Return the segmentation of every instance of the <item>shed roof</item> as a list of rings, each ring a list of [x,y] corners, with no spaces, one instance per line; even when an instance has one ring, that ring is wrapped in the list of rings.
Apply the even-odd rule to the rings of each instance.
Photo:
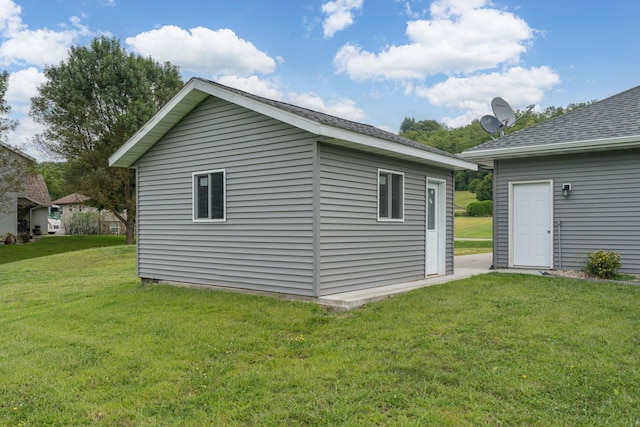
[[[174,98],[164,107],[110,158],[111,166],[130,167],[174,126],[208,96],[214,96],[300,128],[322,137],[323,141],[343,146],[451,169],[477,169],[476,164],[457,156],[383,130],[372,126],[347,120],[294,105],[258,96],[208,80],[193,77]]]
[[[465,158],[487,164],[497,159],[537,156],[577,152],[599,151],[640,147],[640,86],[638,86],[582,108],[477,146],[459,154]]]

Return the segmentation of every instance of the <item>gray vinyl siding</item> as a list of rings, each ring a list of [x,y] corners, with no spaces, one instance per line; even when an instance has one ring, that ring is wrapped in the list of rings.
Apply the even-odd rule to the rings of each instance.
[[[637,169],[640,164],[640,149],[628,150],[510,160],[497,161],[494,173],[495,183],[495,261],[498,268],[508,267],[508,182],[536,180],[553,180],[554,232],[554,269],[580,269],[584,267],[587,254],[598,249],[617,251],[622,257],[622,272],[640,272],[640,176]],[[566,198],[560,194],[563,183],[572,183],[571,195]],[[561,221],[560,230],[557,221]]]
[[[148,151],[138,163],[138,240],[139,276],[143,278],[304,295],[313,295],[313,179],[312,170],[315,139],[311,134],[236,105],[211,97],[202,103]],[[226,222],[192,222],[192,172],[226,169]]]
[[[425,275],[425,254],[426,176],[446,181],[447,210],[446,219],[446,272],[451,273],[453,269],[453,205],[452,172],[410,163],[322,144],[319,149],[320,157],[320,255],[319,268],[320,296],[325,295],[423,279]],[[404,173],[405,181],[404,222],[377,222],[377,185],[379,168]]]

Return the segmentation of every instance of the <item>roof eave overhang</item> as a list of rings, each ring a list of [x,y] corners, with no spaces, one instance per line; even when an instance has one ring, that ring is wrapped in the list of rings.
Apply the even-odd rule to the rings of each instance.
[[[586,140],[558,143],[530,146],[525,146],[469,151],[463,152],[459,156],[464,158],[492,168],[494,160],[510,159],[526,157],[536,157],[580,153],[596,152],[601,151],[640,148],[640,135],[633,135],[631,136]]]
[[[414,161],[455,170],[477,170],[477,165],[471,161],[439,154],[351,131],[330,126],[272,106],[259,101],[194,78],[190,80],[172,100],[166,105],[126,143],[110,157],[110,165],[118,167],[131,167],[148,150],[174,126],[208,96],[213,96],[257,112],[304,130],[330,141],[341,141],[341,145]]]
[[[342,147],[371,153],[441,168],[456,170],[478,170],[478,165],[474,162],[443,155],[375,138],[347,131],[342,132],[338,129],[330,128],[321,133],[316,133],[322,137],[320,141],[330,144]]]
[[[110,166],[119,167],[130,167],[161,138],[183,118],[205,99],[210,95],[204,90],[202,82],[192,79],[162,108],[140,129],[122,146],[109,158],[109,162]]]
[[[41,207],[47,207],[50,205],[44,204],[32,198],[28,197],[19,197],[18,200],[18,204],[22,206]]]

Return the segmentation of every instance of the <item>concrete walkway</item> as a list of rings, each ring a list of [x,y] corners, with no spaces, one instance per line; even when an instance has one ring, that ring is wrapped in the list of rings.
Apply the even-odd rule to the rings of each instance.
[[[450,275],[429,277],[426,279],[356,291],[335,294],[318,298],[314,301],[319,304],[324,305],[336,310],[348,310],[360,307],[368,303],[379,301],[388,297],[420,288],[466,278],[479,274],[493,272],[502,270],[490,270],[492,263],[492,253],[485,254],[458,256],[454,258],[454,274]],[[514,270],[510,269],[501,271],[513,273],[542,274],[537,270]]]

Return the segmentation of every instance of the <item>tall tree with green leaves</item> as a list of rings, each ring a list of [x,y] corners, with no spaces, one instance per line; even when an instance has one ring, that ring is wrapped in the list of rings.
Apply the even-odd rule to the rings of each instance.
[[[68,161],[68,183],[71,189],[90,198],[90,203],[96,207],[113,212],[126,226],[127,243],[133,243],[136,213],[134,172],[126,169],[108,167],[108,158],[163,106],[172,98],[183,85],[178,68],[169,63],[160,64],[151,58],[138,56],[127,52],[116,38],[99,37],[93,40],[89,46],[71,47],[68,60],[44,69],[46,81],[39,88],[39,95],[33,98],[30,114],[36,122],[45,125],[44,132],[36,137],[36,142],[48,153]]]
[[[68,162],[52,162],[39,162],[36,167],[37,173],[42,174],[45,181],[52,200],[57,200],[69,194],[67,183],[67,178]]]
[[[460,153],[490,140],[490,136],[483,129],[478,119],[465,126],[457,128],[451,128],[434,120],[425,120],[417,121],[413,118],[406,117],[401,124],[398,134],[436,148],[452,153]],[[519,119],[514,126],[505,130],[506,134],[515,132],[536,124],[582,108],[595,102],[591,101],[584,103],[573,103],[565,107],[549,107],[541,112],[534,112],[516,111],[516,115]],[[476,172],[468,171],[455,171],[455,189],[460,190],[471,190],[475,193],[475,187],[478,187],[479,193],[476,193],[479,200],[491,200],[491,176],[487,177],[487,172],[481,170]],[[478,181],[470,186],[474,179]]]

